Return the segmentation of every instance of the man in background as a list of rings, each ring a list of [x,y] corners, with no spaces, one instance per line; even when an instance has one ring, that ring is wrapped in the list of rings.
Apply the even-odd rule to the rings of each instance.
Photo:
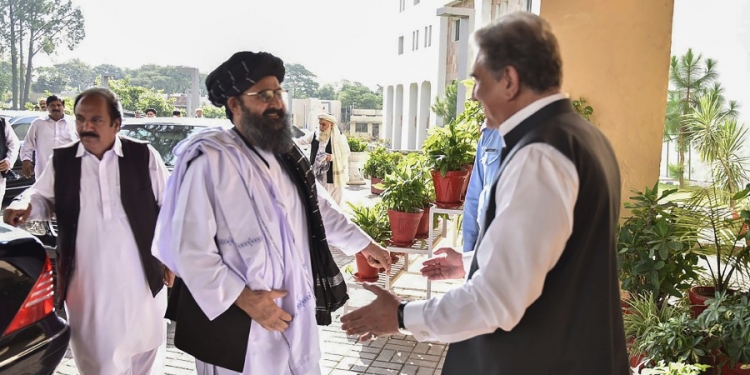
[[[46,107],[48,111],[48,116],[36,119],[31,123],[21,150],[21,158],[23,163],[22,170],[23,177],[29,178],[33,175],[39,176],[44,170],[46,166],[54,148],[68,144],[78,139],[75,127],[75,122],[64,114],[64,100],[53,94],[46,99]]]

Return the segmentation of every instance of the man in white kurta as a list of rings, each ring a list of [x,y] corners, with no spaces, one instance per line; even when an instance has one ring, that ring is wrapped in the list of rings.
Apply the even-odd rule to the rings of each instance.
[[[76,132],[74,119],[65,115],[64,110],[64,101],[58,97],[53,95],[47,98],[47,108],[49,115],[45,117],[41,117],[33,121],[30,125],[20,152],[20,157],[23,163],[23,169],[22,174],[27,178],[33,174],[39,177],[44,170],[47,162],[52,154],[54,148],[68,144],[78,139]]]
[[[282,60],[265,53],[240,52],[207,78],[211,101],[217,105],[227,105],[234,129],[207,129],[177,146],[175,153],[179,159],[169,183],[155,238],[154,254],[181,278],[208,319],[213,320],[236,304],[252,318],[243,371],[237,372],[195,359],[198,374],[295,375],[320,374],[320,352],[310,248],[308,216],[316,213],[307,211],[294,180],[277,158],[293,144],[280,88],[284,73]],[[350,255],[361,251],[388,268],[390,259],[387,252],[376,244],[338,210],[336,205],[322,187],[317,187],[317,199],[328,242]],[[265,303],[266,310],[252,308]],[[247,294],[254,296],[245,304]],[[177,330],[183,324],[178,317]]]
[[[163,374],[163,361],[166,343],[166,324],[163,318],[166,308],[166,287],[154,298],[147,284],[134,236],[121,202],[119,158],[123,156],[122,144],[119,137],[115,136],[113,145],[99,157],[85,148],[83,143],[78,144],[76,157],[81,158],[80,211],[75,249],[75,267],[70,277],[65,304],[71,329],[71,346],[78,371],[83,375],[120,375]],[[55,169],[51,157],[45,169],[21,200],[14,202],[8,209],[21,211],[30,206],[29,220],[48,220],[53,215],[55,203]],[[150,155],[149,170],[153,193],[157,202],[161,205],[168,172],[159,154],[149,145]]]

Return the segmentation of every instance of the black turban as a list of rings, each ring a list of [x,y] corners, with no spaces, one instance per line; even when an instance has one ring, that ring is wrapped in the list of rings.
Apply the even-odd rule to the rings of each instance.
[[[215,106],[220,107],[226,105],[228,97],[237,96],[252,86],[258,81],[267,76],[274,76],[282,83],[285,73],[285,69],[283,61],[269,53],[263,52],[256,53],[246,51],[236,53],[207,76],[206,81],[206,86],[208,90],[208,98]]]

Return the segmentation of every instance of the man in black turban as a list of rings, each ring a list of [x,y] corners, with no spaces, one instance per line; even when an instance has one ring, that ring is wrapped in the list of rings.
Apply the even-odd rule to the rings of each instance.
[[[211,102],[217,106],[225,106],[227,115],[235,126],[231,129],[211,128],[193,135],[175,149],[177,160],[158,220],[154,255],[172,268],[177,276],[169,303],[168,318],[176,321],[175,346],[196,358],[197,373],[258,375],[319,374],[320,351],[317,325],[330,325],[332,312],[344,305],[348,298],[346,285],[330,251],[329,242],[350,256],[360,251],[376,267],[390,268],[390,255],[346,217],[323,187],[317,184],[307,159],[293,143],[281,86],[285,74],[282,60],[267,53],[239,52],[208,75],[206,82]]]

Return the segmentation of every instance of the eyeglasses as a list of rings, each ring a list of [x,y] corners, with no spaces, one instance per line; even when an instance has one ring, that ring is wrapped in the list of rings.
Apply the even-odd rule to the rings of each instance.
[[[286,92],[283,88],[279,88],[274,90],[270,89],[263,90],[256,92],[248,92],[243,95],[250,96],[257,96],[261,101],[265,102],[269,102],[276,98],[280,100],[283,100],[282,94]]]

